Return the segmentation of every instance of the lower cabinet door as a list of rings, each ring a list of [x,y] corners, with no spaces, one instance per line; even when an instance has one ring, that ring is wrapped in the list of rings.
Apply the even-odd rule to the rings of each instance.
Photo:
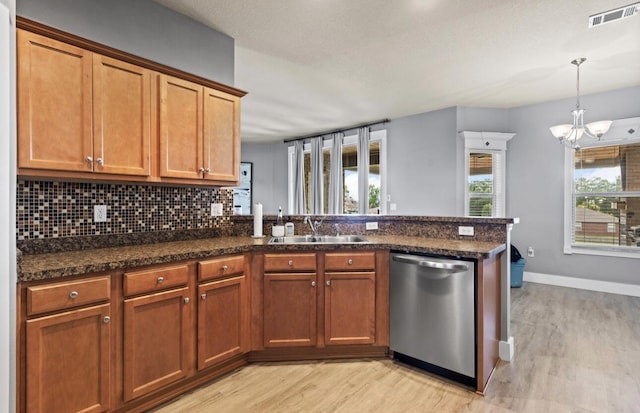
[[[246,293],[246,282],[244,276],[203,284],[198,287],[198,371],[248,351],[248,310],[249,302]]]
[[[317,295],[316,273],[298,273],[280,274],[264,274],[264,344],[266,348],[278,347],[315,346],[317,339],[316,293]]]
[[[103,412],[110,408],[110,373],[111,353],[110,336],[111,332],[110,315],[110,304],[105,304],[26,321],[26,397],[27,413]]]
[[[325,344],[330,345],[371,344],[375,343],[375,272],[342,272],[340,273],[325,273]]]
[[[189,369],[189,338],[191,314],[191,306],[189,302],[188,287],[124,300],[124,400],[128,401],[153,391],[187,376]]]

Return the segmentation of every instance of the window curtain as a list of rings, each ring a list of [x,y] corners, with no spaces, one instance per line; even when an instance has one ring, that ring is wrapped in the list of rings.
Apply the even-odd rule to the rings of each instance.
[[[310,208],[312,214],[322,214],[323,204],[323,168],[322,137],[311,139],[311,175],[310,179],[311,199]]]
[[[303,141],[294,141],[294,171],[295,177],[294,177],[293,200],[294,214],[302,215],[306,213],[305,208],[305,194],[304,171],[304,152]]]
[[[358,210],[359,214],[366,214],[368,211],[368,198],[369,186],[368,182],[369,168],[369,150],[370,132],[368,127],[358,128],[357,158],[358,178]]]
[[[342,153],[343,133],[334,133],[332,136],[332,146],[330,172],[329,200],[328,211],[329,214],[343,214],[343,184],[342,161]]]

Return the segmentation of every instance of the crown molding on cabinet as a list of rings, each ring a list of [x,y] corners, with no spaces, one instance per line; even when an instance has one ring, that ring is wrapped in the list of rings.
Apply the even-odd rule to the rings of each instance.
[[[107,46],[48,26],[23,17],[17,16],[16,23],[16,27],[82,48],[103,55],[143,67],[152,70],[196,83],[239,97],[243,97],[247,92],[177,69]]]

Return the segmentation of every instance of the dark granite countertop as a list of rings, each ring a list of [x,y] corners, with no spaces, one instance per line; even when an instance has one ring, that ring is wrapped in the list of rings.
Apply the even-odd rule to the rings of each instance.
[[[505,249],[505,244],[493,242],[484,242],[391,235],[365,235],[370,243],[344,245],[338,244],[279,244],[268,245],[268,237],[257,239],[249,237],[221,237],[140,245],[43,254],[22,255],[18,278],[20,282],[50,279],[96,272],[102,272],[118,269],[125,269],[148,265],[174,262],[184,260],[208,258],[226,254],[240,253],[250,251],[287,251],[351,249],[358,250],[384,249],[482,259],[496,255]]]

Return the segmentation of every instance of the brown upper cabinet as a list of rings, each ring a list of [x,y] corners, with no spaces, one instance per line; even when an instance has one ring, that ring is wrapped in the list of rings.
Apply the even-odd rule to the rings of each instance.
[[[18,97],[19,105],[18,140],[19,168],[148,176],[150,172],[149,152],[150,142],[150,71],[146,69],[97,54],[23,30],[18,30]]]
[[[20,18],[17,33],[18,148],[18,172],[21,176],[177,183],[204,185],[235,185],[239,180],[240,146],[240,99],[244,92],[154,63]]]
[[[165,75],[159,75],[160,149],[160,177],[176,178],[199,179],[228,182],[236,182],[239,178],[240,141],[239,127],[240,101],[238,97],[177,78]]]

